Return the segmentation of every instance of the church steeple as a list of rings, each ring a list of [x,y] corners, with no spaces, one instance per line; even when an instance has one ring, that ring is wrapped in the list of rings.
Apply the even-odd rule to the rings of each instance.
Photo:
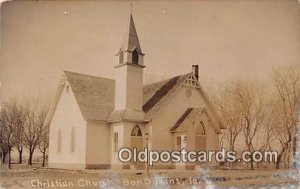
[[[125,38],[117,55],[118,57],[119,55],[119,65],[126,64],[133,64],[143,66],[143,57],[144,55],[141,48],[139,40],[134,21],[132,13],[130,14],[129,27],[126,33]]]
[[[116,74],[115,79],[115,110],[125,110],[125,112],[131,112],[130,115],[138,115],[131,118],[135,120],[145,114],[142,109],[143,101],[143,68],[145,67],[143,64],[143,58],[144,54],[142,52],[134,21],[132,14],[130,14],[130,20],[129,27],[126,31],[126,36],[124,41],[121,46],[118,55],[118,63],[115,67]]]

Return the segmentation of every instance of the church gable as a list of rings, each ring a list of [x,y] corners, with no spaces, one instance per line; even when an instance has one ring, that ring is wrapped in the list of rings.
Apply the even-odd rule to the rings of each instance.
[[[53,113],[51,121],[49,141],[49,154],[52,154],[49,157],[49,164],[54,167],[59,166],[58,164],[66,162],[70,164],[76,164],[81,169],[85,162],[86,122],[83,117],[75,98],[74,94],[70,87],[69,83],[64,76],[60,84],[58,92],[59,97],[56,99],[55,106],[51,107]]]
[[[204,90],[197,79],[194,73],[190,73],[183,75],[174,77],[170,79],[163,82],[160,82],[148,85],[144,87],[144,99],[145,103],[144,104],[143,109],[146,113],[146,118],[148,119],[152,118],[163,108],[167,105],[168,101],[170,101],[180,89],[184,88],[188,90],[186,90],[185,95],[189,95],[193,89],[200,98],[203,104],[202,106],[205,106],[213,121],[215,122],[217,130],[225,128],[223,122],[215,110],[213,106],[209,100]],[[197,107],[196,104],[189,106],[192,107]],[[179,101],[182,99],[178,99]]]
[[[200,85],[196,78],[194,74],[190,74],[185,80],[183,83],[183,85],[188,86],[194,88],[200,88]]]
[[[60,83],[60,85],[58,91],[58,93],[59,97],[57,98],[55,103],[55,107],[50,107],[54,109],[53,113],[52,122],[52,123],[58,120],[58,121],[62,121],[66,116],[70,119],[72,115],[82,119],[84,121],[83,116],[78,105],[76,100],[75,95],[71,89],[70,84],[64,74],[61,80]]]
[[[211,125],[217,134],[221,134],[220,129],[217,127],[215,126],[219,123],[213,123],[205,108],[203,107],[199,108],[188,108],[177,121],[174,125],[170,130],[170,132],[187,132],[190,128],[195,122],[197,123],[203,121],[208,121],[212,124]]]

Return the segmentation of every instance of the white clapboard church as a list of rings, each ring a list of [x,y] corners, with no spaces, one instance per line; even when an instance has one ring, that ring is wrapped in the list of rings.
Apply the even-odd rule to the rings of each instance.
[[[123,163],[118,160],[118,150],[123,147],[142,149],[147,146],[151,150],[164,151],[178,150],[184,148],[188,150],[214,150],[219,149],[219,135],[224,126],[198,80],[198,65],[193,65],[193,72],[178,76],[165,80],[147,85],[143,85],[144,53],[140,45],[132,14],[131,16],[126,41],[120,48],[117,55],[118,59],[115,65],[115,80],[78,73],[64,71],[55,99],[52,104],[47,121],[50,126],[49,159],[48,161],[49,167],[60,168],[80,169],[97,168],[101,169],[114,168],[121,168],[126,169],[135,167],[133,163]],[[177,167],[171,163],[157,163],[153,167],[172,168]]]

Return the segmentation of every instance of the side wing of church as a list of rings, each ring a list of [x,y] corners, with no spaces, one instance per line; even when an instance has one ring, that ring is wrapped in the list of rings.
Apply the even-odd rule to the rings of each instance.
[[[140,165],[133,163],[121,163],[118,158],[118,150],[124,147],[142,149],[146,147],[150,150],[165,151],[180,150],[184,148],[188,150],[214,150],[219,149],[219,135],[225,127],[208,98],[198,80],[198,65],[193,65],[193,72],[178,76],[159,82],[147,85],[143,85],[144,54],[141,48],[132,15],[130,15],[130,21],[127,38],[118,52],[118,62],[115,66],[116,75],[114,80],[99,77],[64,71],[55,99],[52,104],[47,120],[50,127],[49,156],[49,167],[78,169],[95,168],[105,169],[110,168],[121,168],[126,169],[132,167],[138,168]],[[153,167],[168,168],[173,168],[177,166],[170,163],[158,163]]]

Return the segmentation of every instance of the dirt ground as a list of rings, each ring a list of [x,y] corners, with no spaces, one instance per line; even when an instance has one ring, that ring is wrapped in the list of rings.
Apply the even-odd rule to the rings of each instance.
[[[6,165],[1,165],[0,189],[4,188],[7,189],[52,188],[50,189],[63,188],[90,188],[88,189],[101,188],[107,189],[114,188],[167,188],[188,188],[192,189],[201,188],[247,188],[251,187],[256,188],[298,188],[299,183],[298,174],[296,171],[289,171],[285,170],[279,171],[254,171],[212,170],[214,171],[206,170],[183,171],[175,170],[150,170],[150,177],[143,171],[119,170],[68,170],[41,168],[35,166],[31,167],[24,165],[12,165],[12,169],[8,170]]]

